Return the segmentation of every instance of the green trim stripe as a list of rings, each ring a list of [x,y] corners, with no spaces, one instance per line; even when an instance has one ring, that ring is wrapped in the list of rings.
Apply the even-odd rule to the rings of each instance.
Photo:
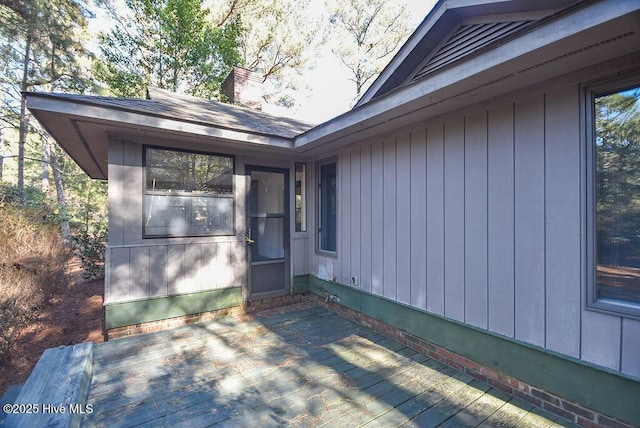
[[[624,420],[640,427],[640,381],[611,370],[586,363],[582,361],[539,348],[438,316],[380,297],[336,283],[328,282],[310,275],[309,291],[324,297],[323,289],[338,296],[342,305],[377,319],[448,350],[536,387],[602,413]]]
[[[222,289],[189,294],[171,296],[131,302],[112,304],[105,307],[105,325],[107,330],[115,328],[164,319],[222,309],[242,305],[242,287],[234,287]]]
[[[303,294],[309,292],[309,275],[297,275],[299,276],[294,276],[293,281],[293,294]]]

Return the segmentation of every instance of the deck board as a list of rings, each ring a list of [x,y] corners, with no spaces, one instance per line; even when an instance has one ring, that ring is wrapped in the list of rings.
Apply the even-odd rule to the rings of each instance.
[[[96,345],[94,351],[94,374],[88,400],[93,406],[93,413],[84,416],[83,426],[92,427],[172,426],[259,427],[282,426],[447,426],[566,426],[562,420],[414,351],[367,328],[346,320],[324,308],[299,304],[288,309],[249,317],[227,318],[129,338],[119,339]]]

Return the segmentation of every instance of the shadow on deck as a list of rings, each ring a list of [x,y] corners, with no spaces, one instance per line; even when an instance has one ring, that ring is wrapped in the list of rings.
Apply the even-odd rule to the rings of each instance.
[[[84,416],[83,426],[284,426],[421,426],[569,426],[567,422],[500,391],[322,308],[306,304],[247,317],[221,319],[161,332],[110,341],[94,346],[93,377],[87,402],[92,405],[93,412]]]

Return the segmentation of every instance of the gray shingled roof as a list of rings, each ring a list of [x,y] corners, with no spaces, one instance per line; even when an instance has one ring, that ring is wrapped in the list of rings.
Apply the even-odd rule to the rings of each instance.
[[[216,102],[157,89],[149,88],[149,99],[108,97],[55,93],[38,93],[37,95],[100,107],[106,107],[134,113],[163,117],[215,127],[233,130],[238,130],[261,135],[274,136],[291,139],[316,126],[296,120],[272,115],[256,110],[224,103]]]

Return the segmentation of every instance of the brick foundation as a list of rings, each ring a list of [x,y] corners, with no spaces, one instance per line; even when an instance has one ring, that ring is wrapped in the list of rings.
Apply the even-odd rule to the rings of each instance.
[[[292,294],[271,298],[258,300],[247,302],[245,309],[245,313],[251,313],[290,305],[308,301],[312,298],[310,294]]]
[[[590,428],[602,427],[613,428],[632,428],[632,426],[622,421],[612,418],[559,397],[479,364],[445,349],[369,316],[338,304],[328,302],[321,296],[314,295],[313,299],[319,304],[347,319],[369,328],[421,353],[493,386],[527,402],[580,426]]]
[[[155,332],[204,321],[207,321],[228,316],[234,316],[244,313],[242,306],[235,306],[228,308],[181,316],[120,327],[107,330],[106,335],[107,340],[109,340],[141,334]]]
[[[106,335],[106,339],[108,340],[164,330],[199,322],[208,321],[228,316],[238,316],[271,309],[283,307],[311,300],[311,295],[307,294],[294,294],[248,302],[246,305],[233,307],[164,319],[115,328],[107,330]]]

